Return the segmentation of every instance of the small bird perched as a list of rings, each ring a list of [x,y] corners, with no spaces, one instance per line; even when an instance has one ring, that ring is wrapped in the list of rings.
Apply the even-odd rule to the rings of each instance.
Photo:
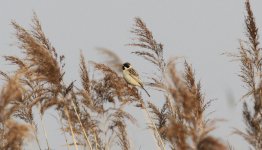
[[[139,75],[131,65],[131,64],[127,62],[122,65],[123,75],[124,78],[127,82],[128,83],[132,85],[141,87],[147,94],[150,97],[149,93],[146,91],[141,80],[140,81]]]

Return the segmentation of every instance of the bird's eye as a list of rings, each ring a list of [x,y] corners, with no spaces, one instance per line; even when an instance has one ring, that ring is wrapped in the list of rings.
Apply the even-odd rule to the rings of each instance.
[[[125,70],[125,66],[122,66],[122,70]]]

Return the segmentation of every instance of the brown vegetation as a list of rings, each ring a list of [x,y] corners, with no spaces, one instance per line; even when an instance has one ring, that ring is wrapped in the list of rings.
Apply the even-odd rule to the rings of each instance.
[[[252,10],[250,4],[249,0],[245,2],[246,11],[245,22],[246,31],[245,29],[247,40],[239,40],[240,46],[238,54],[231,54],[231,56],[237,58],[240,64],[241,71],[239,75],[248,91],[243,97],[245,100],[243,104],[243,118],[245,122],[246,126],[246,131],[235,130],[235,132],[240,135],[251,145],[253,149],[262,149],[262,142],[261,144],[262,138],[262,125],[261,127],[262,119],[262,113],[261,115],[262,107],[261,103],[262,97],[262,67],[262,59],[261,50],[262,50],[259,46],[259,39],[258,30]]]
[[[81,87],[74,86],[75,81],[66,84],[64,80],[64,55],[59,56],[56,51],[44,33],[38,18],[35,13],[32,22],[32,29],[28,30],[15,22],[11,22],[16,32],[17,45],[23,53],[22,57],[4,56],[5,60],[16,66],[16,70],[11,74],[0,71],[2,77],[5,84],[1,89],[0,98],[0,149],[18,150],[23,148],[26,139],[32,136],[40,149],[45,149],[40,145],[38,123],[42,126],[45,132],[43,117],[49,108],[55,109],[61,124],[61,130],[64,134],[68,150],[72,145],[76,150],[80,147],[88,149],[121,149],[128,150],[132,148],[127,128],[130,123],[137,124],[136,119],[126,111],[127,107],[146,112],[146,119],[150,120],[149,129],[153,131],[159,149],[189,150],[217,150],[230,149],[219,139],[211,135],[210,131],[214,130],[215,119],[207,119],[204,115],[207,107],[211,104],[211,100],[206,100],[201,90],[201,83],[196,80],[193,67],[185,60],[184,65],[184,74],[180,74],[176,68],[175,60],[166,61],[164,57],[164,46],[155,40],[152,33],[140,18],[135,18],[135,25],[131,31],[136,37],[130,45],[139,49],[133,53],[149,61],[155,68],[155,74],[147,76],[150,80],[149,86],[163,94],[163,106],[157,106],[151,101],[146,101],[138,91],[138,89],[127,84],[121,74],[121,60],[116,54],[109,50],[100,48],[100,52],[109,59],[105,64],[94,62],[87,64],[84,55],[80,53],[80,69]],[[251,98],[251,102],[244,101],[243,114],[247,127],[247,132],[235,131],[247,140],[254,149],[262,149],[261,123],[262,119],[261,108],[261,86],[262,64],[258,38],[258,31],[250,4],[247,0],[246,5],[247,14],[245,18],[247,41],[240,40],[240,53],[232,55],[240,59],[241,71],[239,75],[249,90],[244,96]],[[42,122],[36,122],[35,113],[39,113]],[[52,146],[48,142],[48,138],[45,134],[47,148],[51,150]],[[88,71],[91,66],[95,72]],[[96,77],[90,77],[91,72]],[[252,102],[254,107],[250,107]]]

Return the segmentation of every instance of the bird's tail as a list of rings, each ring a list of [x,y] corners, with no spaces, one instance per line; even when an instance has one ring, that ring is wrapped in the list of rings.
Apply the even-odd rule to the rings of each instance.
[[[146,92],[149,97],[150,97],[150,96],[146,89],[142,86],[141,86],[144,91]]]

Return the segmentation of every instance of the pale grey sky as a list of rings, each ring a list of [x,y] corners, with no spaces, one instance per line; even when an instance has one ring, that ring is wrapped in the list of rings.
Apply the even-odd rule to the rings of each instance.
[[[141,74],[152,73],[153,71],[150,64],[139,58],[134,55],[129,55],[134,48],[124,45],[131,42],[132,35],[129,31],[134,23],[134,17],[141,17],[152,31],[156,39],[164,44],[166,58],[180,56],[184,56],[194,66],[198,79],[202,80],[203,90],[207,99],[216,99],[207,111],[216,111],[207,117],[224,119],[227,121],[216,124],[218,128],[211,134],[232,144],[236,149],[241,150],[247,149],[247,145],[242,138],[231,134],[233,127],[243,129],[242,115],[241,111],[243,103],[238,100],[246,92],[237,74],[239,71],[238,64],[234,62],[220,53],[227,52],[236,52],[238,47],[238,39],[244,37],[244,0],[143,0],[80,0],[76,1],[54,0],[29,0],[25,1],[17,0],[0,0],[0,56],[13,54],[20,55],[19,51],[16,47],[10,46],[15,40],[13,35],[14,31],[10,24],[11,20],[15,20],[20,24],[28,28],[34,11],[36,12],[42,24],[44,31],[60,54],[64,54],[66,58],[66,78],[68,82],[78,78],[79,49],[83,50],[85,57],[89,60],[101,61],[102,60],[95,50],[96,47],[105,47],[113,50],[121,56],[123,60],[131,62]],[[146,150],[155,148],[152,137],[148,133],[144,125],[137,127],[130,127],[132,131],[130,135],[133,141],[133,148]],[[47,117],[46,121],[51,147],[56,150],[65,149],[63,137],[59,135],[57,123],[52,117]],[[262,0],[251,0],[258,27],[262,26]],[[153,96],[153,102],[158,104],[162,103],[159,95],[150,90]],[[0,70],[9,70],[8,66],[0,57]],[[229,93],[235,100],[235,104],[231,107],[228,97]],[[131,110],[137,117],[141,116],[141,112],[135,112],[138,110]],[[36,145],[32,144],[28,146],[34,147]],[[41,145],[45,145],[43,139]]]

